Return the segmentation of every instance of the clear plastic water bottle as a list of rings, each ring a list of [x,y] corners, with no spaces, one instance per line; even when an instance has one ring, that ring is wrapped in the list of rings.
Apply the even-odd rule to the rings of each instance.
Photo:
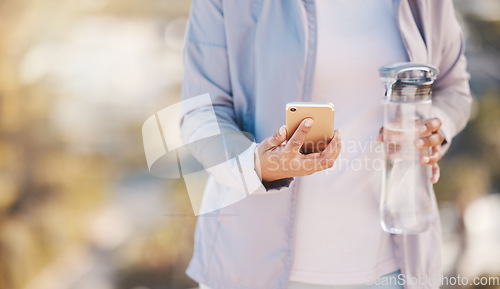
[[[382,67],[379,71],[385,87],[384,110],[384,134],[385,166],[383,172],[381,207],[381,223],[384,231],[395,234],[416,234],[428,230],[436,215],[433,203],[434,191],[430,181],[432,172],[431,166],[421,164],[420,160],[423,155],[430,155],[430,149],[418,149],[415,145],[416,140],[420,138],[418,126],[426,119],[430,118],[432,85],[438,73],[437,68],[431,66],[411,63],[399,63]]]

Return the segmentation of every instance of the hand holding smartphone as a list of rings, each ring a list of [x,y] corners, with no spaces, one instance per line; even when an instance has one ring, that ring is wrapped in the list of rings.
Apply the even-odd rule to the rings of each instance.
[[[309,175],[332,167],[341,151],[341,138],[340,131],[334,131],[333,115],[334,111],[333,105],[329,103],[304,103],[294,102],[286,105],[286,125],[281,126],[279,130],[261,142],[255,150],[255,170],[259,176],[263,180],[264,186],[271,188],[277,184],[277,186],[285,186],[293,177]]]

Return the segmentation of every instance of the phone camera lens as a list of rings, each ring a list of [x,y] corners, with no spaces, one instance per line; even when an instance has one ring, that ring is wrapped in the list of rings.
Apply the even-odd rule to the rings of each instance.
[[[293,107],[289,109],[291,110],[290,111],[294,112],[297,110],[295,109],[297,108]]]

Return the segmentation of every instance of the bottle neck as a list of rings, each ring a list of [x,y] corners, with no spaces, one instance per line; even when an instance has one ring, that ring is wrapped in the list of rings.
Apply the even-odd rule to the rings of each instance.
[[[387,92],[387,100],[394,102],[422,102],[431,100],[432,94],[432,84],[418,84],[420,85],[410,84],[398,81],[392,85],[391,90]]]

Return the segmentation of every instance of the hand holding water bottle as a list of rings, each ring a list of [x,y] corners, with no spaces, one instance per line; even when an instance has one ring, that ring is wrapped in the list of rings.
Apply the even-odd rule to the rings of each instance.
[[[432,165],[432,174],[431,181],[434,185],[439,179],[440,175],[440,171],[439,166],[437,162],[442,158],[442,151],[441,146],[445,139],[444,135],[440,129],[442,124],[441,120],[438,118],[432,118],[424,121],[418,126],[420,137],[415,141],[415,146],[420,149],[431,148],[431,153],[429,156],[425,155],[421,156],[420,162],[424,165]],[[384,128],[382,127],[377,138],[377,142],[383,142],[384,138]],[[398,148],[393,148],[395,152]]]

